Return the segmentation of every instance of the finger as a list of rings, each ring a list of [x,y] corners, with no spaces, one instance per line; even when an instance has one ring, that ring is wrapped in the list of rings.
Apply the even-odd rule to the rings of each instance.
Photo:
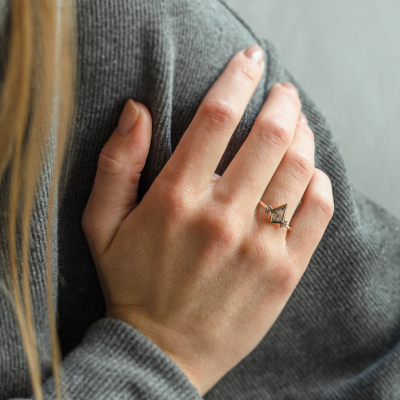
[[[307,265],[313,254],[325,231],[334,212],[334,203],[331,182],[327,175],[318,169],[315,169],[311,180],[306,190],[301,203],[291,221],[292,231],[287,236],[287,246],[290,250],[293,256],[302,263]]]
[[[278,216],[278,212],[270,212],[274,220],[278,222],[285,220],[290,221],[293,214],[307,187],[313,175],[314,169],[314,136],[308,125],[299,119],[296,128],[293,141],[283,158],[264,193],[261,199],[267,206],[271,205],[273,209],[283,205],[287,204],[286,209],[281,211]]]
[[[300,113],[301,104],[295,87],[287,82],[283,84],[275,84],[271,90],[266,101],[261,110],[248,137],[223,175],[217,187],[223,194],[229,196],[231,201],[238,200],[242,207],[246,207],[253,210],[271,179],[292,141]]]
[[[146,161],[151,140],[152,126],[151,116],[145,105],[128,100],[123,110],[117,127],[102,150],[98,162],[98,167],[92,191],[83,216],[82,224],[85,231],[100,250],[106,248],[118,229],[121,223],[137,204],[137,190],[141,172]]]
[[[209,185],[212,176],[215,171],[228,143],[242,116],[250,99],[254,92],[261,78],[264,67],[263,53],[261,48],[257,46],[250,46],[249,48],[236,54],[228,64],[224,71],[206,95],[189,127],[185,133],[167,165],[166,171],[174,176],[182,176],[190,178],[191,185],[200,189]]]

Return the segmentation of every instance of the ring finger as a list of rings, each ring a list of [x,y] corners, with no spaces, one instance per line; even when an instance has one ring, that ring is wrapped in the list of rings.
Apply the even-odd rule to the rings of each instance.
[[[305,117],[301,114],[295,130],[293,141],[283,158],[265,191],[261,199],[262,202],[273,209],[287,204],[286,208],[273,213],[273,220],[277,221],[277,226],[281,226],[279,221],[290,220],[310,181],[314,170],[314,136],[306,121]]]

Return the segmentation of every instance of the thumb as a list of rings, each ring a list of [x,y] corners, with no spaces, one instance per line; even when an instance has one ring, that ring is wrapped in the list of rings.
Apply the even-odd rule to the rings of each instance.
[[[82,226],[91,248],[96,248],[101,253],[108,247],[122,222],[137,205],[137,192],[140,176],[146,161],[151,141],[152,127],[151,115],[145,106],[140,103],[136,103],[129,99],[126,103],[120,117],[118,125],[108,141],[103,148],[99,157],[98,166],[94,183],[89,199],[82,218]]]

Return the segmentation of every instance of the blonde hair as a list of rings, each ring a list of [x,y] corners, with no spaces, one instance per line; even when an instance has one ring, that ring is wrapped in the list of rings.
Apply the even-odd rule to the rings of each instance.
[[[0,109],[0,183],[6,170],[10,170],[8,222],[8,250],[9,270],[5,272],[6,282],[12,292],[17,320],[29,369],[34,397],[38,400],[43,398],[39,358],[32,309],[29,270],[29,242],[32,214],[39,175],[44,162],[45,148],[50,143],[52,130],[56,127],[54,160],[47,216],[46,257],[46,279],[48,312],[51,342],[53,369],[58,399],[61,399],[61,359],[58,342],[52,293],[51,261],[52,225],[54,206],[69,124],[71,120],[74,92],[76,45],[73,0],[12,0],[10,12],[11,18],[5,76],[2,86]],[[21,244],[17,239],[17,229],[19,225],[22,236]]]

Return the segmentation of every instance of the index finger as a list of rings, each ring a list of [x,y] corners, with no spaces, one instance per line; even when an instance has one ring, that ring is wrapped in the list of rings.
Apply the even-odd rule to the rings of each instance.
[[[262,49],[258,46],[253,45],[237,53],[228,64],[220,77],[216,81],[203,100],[195,116],[167,164],[167,168],[172,175],[190,177],[190,183],[198,188],[208,186],[230,139],[240,120],[261,78],[264,68],[264,57]]]

